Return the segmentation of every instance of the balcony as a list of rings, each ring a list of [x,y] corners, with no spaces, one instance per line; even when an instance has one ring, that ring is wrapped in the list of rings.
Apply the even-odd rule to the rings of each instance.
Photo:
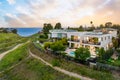
[[[82,43],[86,44],[97,45],[101,45],[101,43],[99,42],[92,42],[83,40]]]
[[[69,42],[80,42],[80,40],[76,40],[72,39],[74,40],[68,39]]]

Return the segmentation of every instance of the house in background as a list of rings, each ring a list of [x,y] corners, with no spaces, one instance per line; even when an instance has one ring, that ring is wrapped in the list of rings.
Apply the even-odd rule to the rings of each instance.
[[[86,32],[80,32],[72,30],[64,30],[58,29],[60,30],[53,29],[55,30],[50,30],[50,38],[56,39],[57,37],[57,39],[64,38],[64,37],[68,39],[69,47],[71,49],[76,49],[80,47],[87,47],[89,50],[91,54],[91,56],[96,56],[97,54],[97,49],[100,48],[104,48],[104,50],[108,50],[111,46],[112,48],[113,43],[112,45],[112,37],[117,37],[117,30],[113,29],[109,29],[95,30],[93,32],[89,32],[85,31]]]

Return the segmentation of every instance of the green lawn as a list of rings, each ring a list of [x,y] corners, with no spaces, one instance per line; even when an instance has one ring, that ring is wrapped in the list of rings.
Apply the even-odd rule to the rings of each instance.
[[[1,53],[12,48],[19,43],[21,43],[27,41],[27,38],[23,38],[16,34],[10,33],[0,33],[0,53]]]
[[[72,77],[70,77],[62,73],[58,72],[51,68],[52,67],[47,66],[38,60],[31,58],[30,58],[28,59],[19,65],[15,67],[15,68],[5,72],[5,73],[0,75],[0,79],[4,79],[3,78],[6,80],[80,80]]]
[[[41,57],[48,62],[52,64],[54,62],[52,61],[59,60],[60,65],[59,63],[59,65],[60,67],[69,71],[75,72],[84,76],[85,76],[98,80],[116,80],[111,73],[101,71],[97,71],[89,68],[86,66],[82,65],[69,61],[67,61],[63,59],[60,60],[56,58],[50,54],[45,54],[41,53],[38,49],[36,49],[33,45],[32,43],[30,46],[31,51],[35,54]]]
[[[21,46],[15,50],[11,52],[4,56],[4,57],[0,62],[0,71],[3,71],[14,65],[18,63],[27,57],[25,56],[28,56],[28,50],[27,52],[28,43],[25,44]]]

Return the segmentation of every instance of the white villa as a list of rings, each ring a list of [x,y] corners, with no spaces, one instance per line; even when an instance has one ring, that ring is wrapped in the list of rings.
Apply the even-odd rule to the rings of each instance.
[[[111,29],[107,28],[109,29],[97,30],[92,31],[94,32],[80,32],[72,30],[62,30],[60,29],[50,30],[51,35],[50,33],[50,38],[64,38],[64,37],[68,39],[69,45],[70,50],[71,48],[74,49],[81,47],[86,47],[90,50],[91,56],[96,56],[96,52],[97,54],[96,49],[99,48],[104,48],[104,50],[106,50],[110,48],[111,46],[112,48],[112,37],[117,37],[117,30],[113,29],[109,28]]]

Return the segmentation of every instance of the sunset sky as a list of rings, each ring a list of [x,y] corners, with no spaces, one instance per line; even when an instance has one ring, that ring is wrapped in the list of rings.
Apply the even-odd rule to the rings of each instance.
[[[90,25],[90,21],[93,21],[94,25],[97,26],[101,24],[105,24],[105,22],[111,22],[115,24],[120,24],[120,0],[0,0],[0,27],[42,27],[43,25],[43,23],[50,23],[54,25],[58,22],[61,22],[62,26],[65,27],[69,26],[74,27],[74,26],[77,27],[80,25],[84,25],[88,26]]]

